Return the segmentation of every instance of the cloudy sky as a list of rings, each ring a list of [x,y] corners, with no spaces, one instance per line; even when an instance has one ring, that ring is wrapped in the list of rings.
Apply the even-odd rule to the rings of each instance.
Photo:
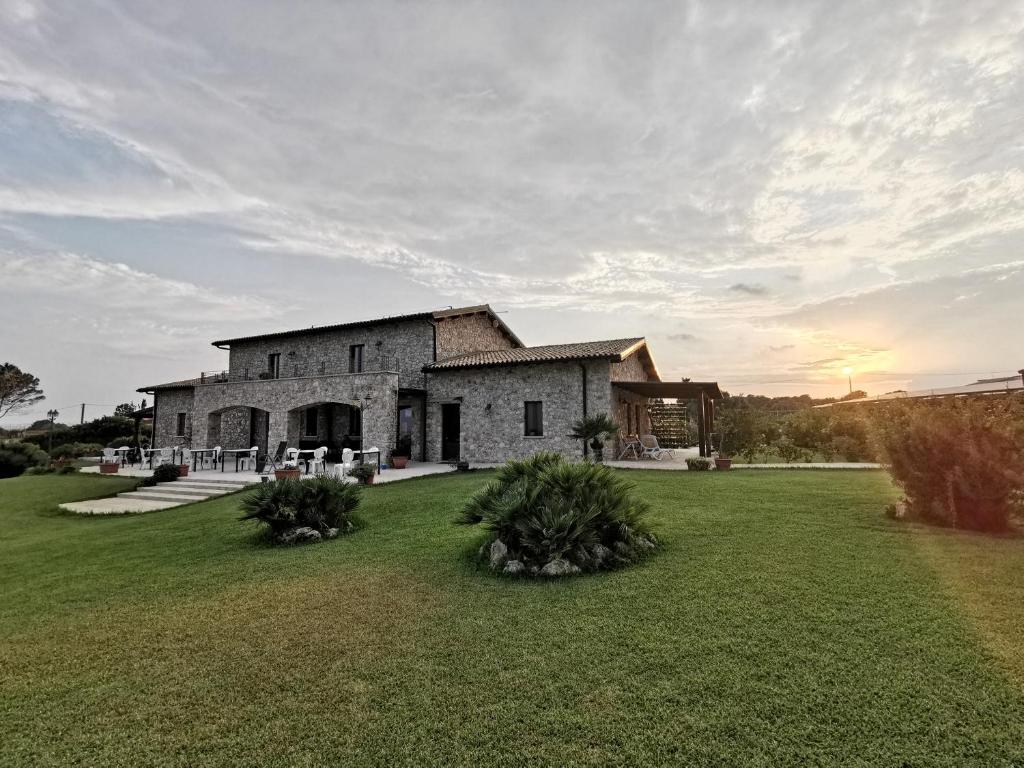
[[[854,384],[871,392],[959,383],[1024,366],[1019,329],[1024,302],[1024,8],[1022,2],[501,2],[115,2],[0,0],[0,356],[41,376],[50,406],[128,401],[138,386],[225,367],[224,354],[208,345],[213,338],[489,301],[528,344],[646,335],[665,378],[717,379],[732,392],[843,394],[843,366],[854,368]]]

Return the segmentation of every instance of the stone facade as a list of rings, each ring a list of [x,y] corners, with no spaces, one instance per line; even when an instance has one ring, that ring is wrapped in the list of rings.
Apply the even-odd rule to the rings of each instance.
[[[507,349],[518,346],[501,329],[499,323],[482,312],[472,314],[442,318],[436,321],[436,343],[437,359],[441,360],[475,351]]]
[[[271,354],[280,354],[280,378],[291,378],[350,373],[350,350],[353,345],[363,345],[363,367],[366,372],[386,370],[401,373],[403,386],[420,386],[423,365],[433,361],[434,331],[428,320],[412,320],[400,322],[331,330],[280,337],[263,338],[233,343],[229,355],[229,374],[232,380],[257,380],[268,368],[268,359]]]
[[[567,437],[574,423],[587,414],[609,413],[626,431],[650,432],[645,398],[615,387],[613,381],[648,381],[646,349],[619,361],[604,351],[585,361],[550,360],[484,367],[423,370],[433,362],[476,352],[514,349],[523,351],[519,342],[492,314],[475,307],[460,315],[458,310],[404,319],[230,342],[228,379],[205,378],[190,388],[178,386],[153,389],[156,409],[156,446],[247,448],[254,443],[263,455],[272,454],[283,440],[290,446],[346,443],[380,448],[385,460],[397,443],[401,407],[411,408],[411,455],[416,460],[441,461],[442,405],[459,403],[461,424],[459,447],[462,458],[472,462],[498,462],[550,449],[572,458],[583,456],[583,445]],[[543,402],[543,436],[525,436],[525,402]],[[350,347],[363,344],[363,372],[349,373]],[[280,355],[279,378],[265,378],[270,354]],[[176,435],[177,413],[186,413],[185,435]],[[317,425],[306,425],[308,407],[317,406]],[[606,456],[616,449],[614,440],[606,449]]]
[[[568,437],[572,425],[583,417],[583,373],[579,362],[566,362],[433,372],[428,377],[427,423],[427,461],[439,461],[441,457],[442,404],[459,402],[461,427],[461,458],[471,462],[498,462],[513,458],[523,458],[539,451],[554,451],[573,458],[582,457],[582,444]],[[610,403],[609,364],[603,361],[585,363],[587,374],[587,411],[590,415],[608,411]],[[543,437],[524,436],[525,404],[528,400],[543,402]]]

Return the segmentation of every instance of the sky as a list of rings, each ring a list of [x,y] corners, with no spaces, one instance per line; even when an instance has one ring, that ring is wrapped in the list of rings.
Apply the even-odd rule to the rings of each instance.
[[[39,376],[48,400],[5,424],[28,422],[57,406],[62,421],[85,401],[90,418],[138,396],[135,388],[227,367],[212,339],[488,302],[528,345],[645,335],[664,379],[715,380],[732,393],[843,395],[850,367],[854,386],[874,393],[963,383],[1024,368],[1020,331],[1024,289],[1024,7],[1022,2],[549,2],[195,2],[0,0],[0,356]]]

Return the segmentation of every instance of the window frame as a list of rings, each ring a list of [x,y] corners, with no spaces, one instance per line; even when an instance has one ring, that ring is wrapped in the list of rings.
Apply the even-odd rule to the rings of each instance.
[[[360,373],[364,372],[365,360],[365,344],[353,344],[349,346],[349,373]]]
[[[523,437],[532,438],[544,437],[543,401],[536,400],[534,401],[524,401],[524,428]],[[535,408],[534,420],[538,423],[534,426],[540,429],[531,434],[531,407]]]
[[[268,353],[268,358],[267,371],[271,379],[276,379],[280,378],[281,370],[281,354],[278,352]]]
[[[187,412],[177,412],[176,417],[176,428],[175,437],[183,437],[186,435],[187,425]]]

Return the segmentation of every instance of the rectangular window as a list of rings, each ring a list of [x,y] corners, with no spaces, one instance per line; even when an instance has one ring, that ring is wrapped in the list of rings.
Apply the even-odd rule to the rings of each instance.
[[[543,436],[543,405],[541,401],[527,401],[525,404],[524,435],[532,437]]]
[[[642,413],[640,404],[634,404],[635,417],[635,421],[637,433],[640,433],[643,429],[642,423],[642,419],[641,415]]]
[[[364,349],[364,345],[350,345],[349,364],[349,373],[359,373],[363,371]]]
[[[313,406],[306,409],[305,414],[305,424],[304,435],[307,437],[317,437],[319,434],[319,410],[317,406]]]
[[[176,436],[181,437],[185,436],[186,426],[186,413],[184,412],[177,413]]]
[[[268,355],[268,373],[270,378],[275,379],[280,377],[280,353],[272,353]]]

